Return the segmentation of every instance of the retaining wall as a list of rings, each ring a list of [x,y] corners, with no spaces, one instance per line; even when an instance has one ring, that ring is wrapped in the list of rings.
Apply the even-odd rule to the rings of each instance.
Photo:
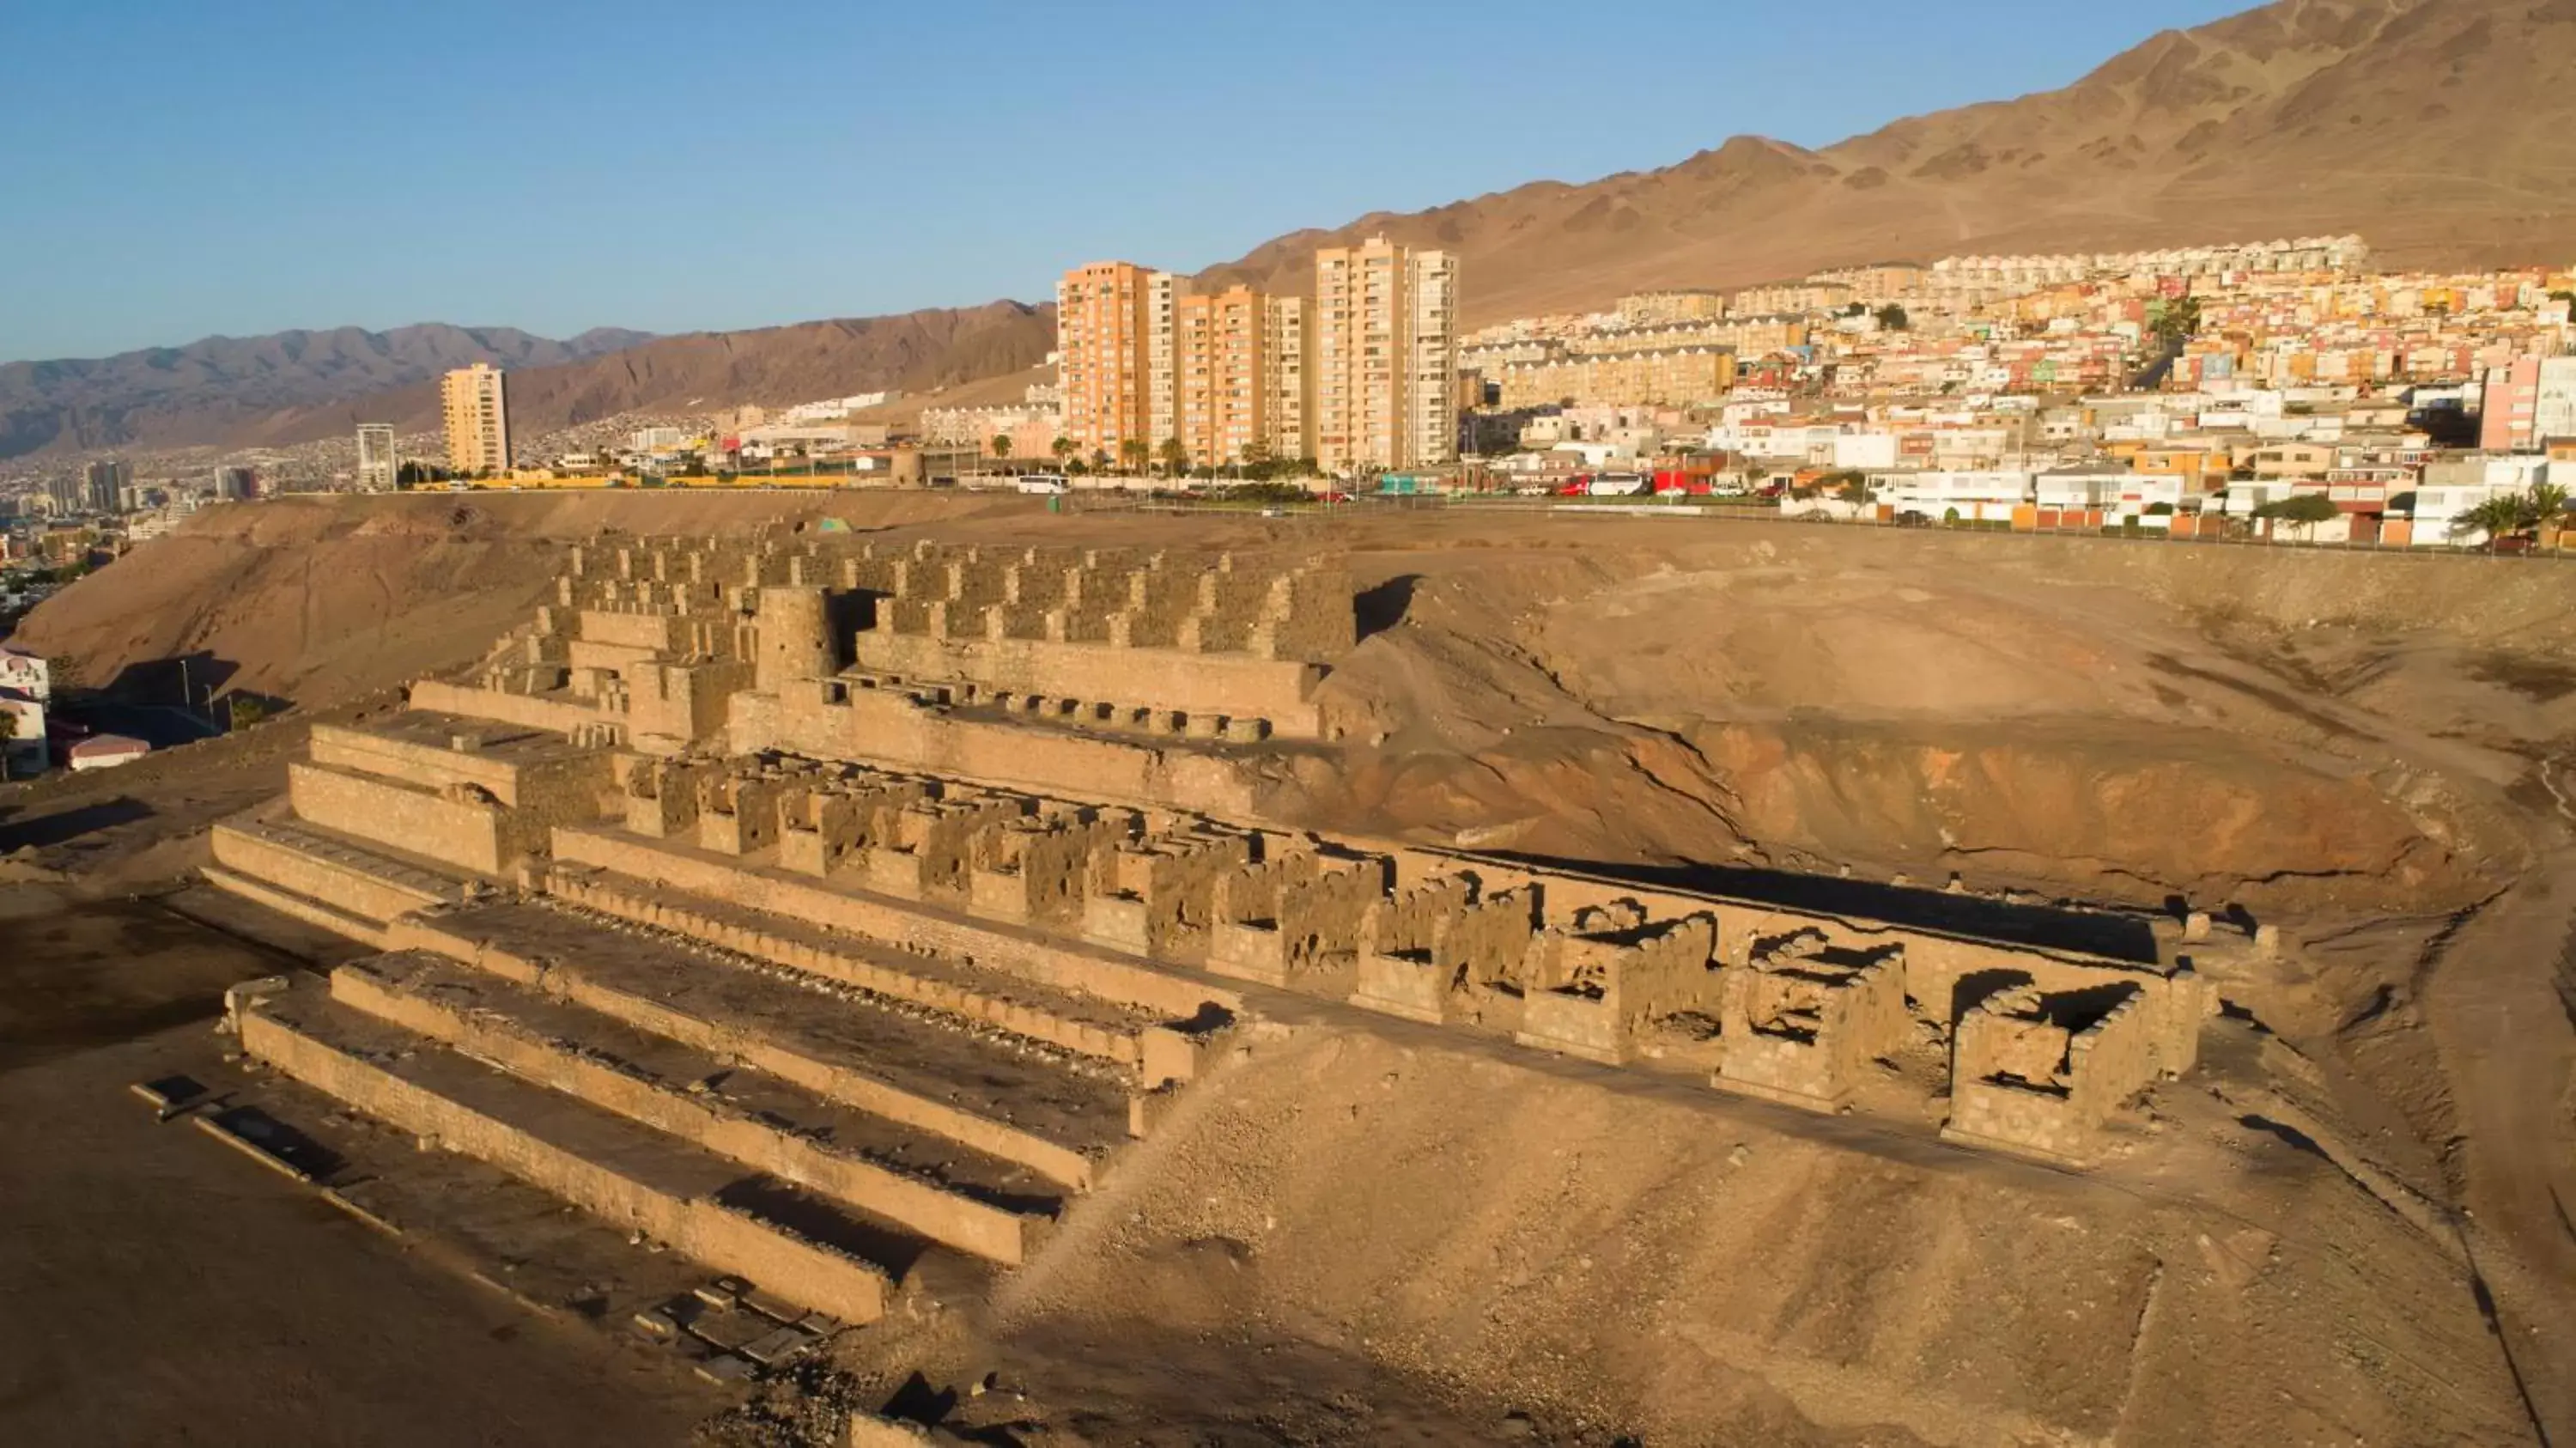
[[[868,1323],[882,1315],[890,1283],[877,1266],[801,1238],[715,1201],[675,1196],[398,1077],[261,1013],[255,1006],[236,1015],[245,1052],[379,1120],[501,1168],[593,1214],[659,1239],[693,1260],[793,1292],[798,1299],[852,1323]]]
[[[331,996],[358,1010],[505,1067],[514,1074],[894,1222],[937,1242],[1010,1266],[1024,1261],[1026,1219],[855,1157],[826,1151],[771,1124],[625,1071],[495,1016],[461,1012],[404,989],[359,962],[331,973]]]

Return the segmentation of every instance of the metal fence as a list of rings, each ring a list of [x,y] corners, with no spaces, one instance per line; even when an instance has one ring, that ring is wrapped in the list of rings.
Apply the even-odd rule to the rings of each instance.
[[[2576,560],[2576,543],[2554,547],[2503,548],[2488,544],[2391,544],[2373,540],[2320,541],[2229,529],[2223,533],[2179,535],[2167,529],[2122,526],[2018,527],[2000,520],[1904,522],[1871,514],[1849,518],[1783,511],[1776,503],[1718,503],[1485,494],[1362,494],[1345,503],[1237,501],[1105,492],[1078,492],[1064,496],[1065,511],[1223,515],[1300,519],[1364,516],[1387,512],[1510,513],[1567,517],[1726,520],[1795,527],[1872,528],[1949,535],[1972,534],[2020,538],[2129,543],[2188,548],[2205,546],[2419,558],[2469,558],[2487,560]]]

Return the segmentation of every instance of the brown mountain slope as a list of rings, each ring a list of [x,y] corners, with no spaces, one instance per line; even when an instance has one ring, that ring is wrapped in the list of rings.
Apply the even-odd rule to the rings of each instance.
[[[525,436],[628,412],[691,412],[740,403],[792,403],[890,388],[916,391],[1033,367],[1054,347],[1053,307],[998,300],[976,308],[927,310],[894,316],[833,320],[751,331],[694,334],[665,338],[592,361],[513,372],[508,382],[513,432]],[[280,412],[227,435],[236,444],[278,444],[338,435],[363,420],[389,421],[407,432],[441,425],[434,381],[328,407]]]
[[[651,340],[647,333],[603,328],[560,342],[508,328],[473,328],[426,323],[377,333],[350,326],[326,331],[291,331],[247,338],[211,337],[182,346],[146,349],[104,358],[0,363],[0,459],[43,451],[200,441],[288,408],[321,406],[432,379],[444,370],[483,361],[514,370],[594,359]]]
[[[1573,186],[1549,181],[1409,215],[1373,214],[1333,232],[1294,232],[1208,274],[1209,281],[1255,280],[1302,288],[1314,248],[1379,234],[1460,252],[1470,321],[1599,304],[1634,287],[1736,285],[1873,260],[1978,252],[2113,248],[2356,231],[2396,262],[2562,260],[2576,252],[2576,156],[2562,140],[2576,123],[2576,0],[2283,0],[2210,25],[2156,36],[2062,90],[1908,119],[1820,151],[1744,136],[1671,167]]]
[[[195,356],[215,343],[99,361],[16,364],[0,370],[0,459],[37,453],[127,447],[282,445],[345,434],[360,421],[390,422],[406,432],[439,427],[436,375],[445,368],[485,359],[510,368],[510,407],[515,430],[527,437],[574,423],[636,411],[696,411],[741,402],[787,403],[889,388],[920,391],[1031,368],[1053,347],[1053,309],[999,300],[979,307],[642,340],[643,334],[593,334],[561,344],[504,332],[434,328],[222,339],[218,355]],[[434,347],[421,338],[516,338],[510,347]]]

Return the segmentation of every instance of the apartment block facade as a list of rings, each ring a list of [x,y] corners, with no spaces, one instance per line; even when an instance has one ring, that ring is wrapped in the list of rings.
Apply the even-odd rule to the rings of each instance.
[[[1547,361],[1508,364],[1496,373],[1502,407],[1516,409],[1569,401],[1582,406],[1696,405],[1721,401],[1732,391],[1738,367],[1732,348],[1698,345],[1605,351]]]
[[[484,470],[505,471],[512,467],[504,374],[486,362],[447,372],[442,381],[442,406],[449,467],[458,473],[471,474]]]
[[[1150,448],[1153,444],[1149,336],[1156,320],[1155,299],[1164,276],[1127,262],[1101,262],[1067,271],[1057,284],[1059,375],[1063,396],[1063,435],[1071,439],[1079,455],[1125,461],[1131,442]]]
[[[1157,462],[1175,441],[1192,466],[1221,466],[1266,457],[1292,459],[1312,456],[1311,304],[1305,298],[1272,296],[1241,286],[1206,295],[1192,294],[1186,279],[1120,261],[1075,268],[1059,282],[1059,346],[1064,432],[1082,456],[1127,466],[1135,455],[1125,444],[1138,441]]]
[[[1313,338],[1315,455],[1327,470],[1375,467],[1407,469],[1455,460],[1457,424],[1456,259],[1446,252],[1401,247],[1380,237],[1356,247],[1324,248],[1317,253]]]
[[[362,491],[381,492],[394,490],[398,481],[399,466],[393,425],[388,424],[362,423],[356,427],[357,462],[356,483]]]
[[[1271,457],[1290,460],[1314,457],[1314,370],[1311,346],[1314,307],[1311,299],[1300,296],[1269,297],[1264,378],[1267,389],[1266,443]]]

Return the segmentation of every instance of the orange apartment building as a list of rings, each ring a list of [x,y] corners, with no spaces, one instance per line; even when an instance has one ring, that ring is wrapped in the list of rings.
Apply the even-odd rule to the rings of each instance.
[[[1080,266],[1064,274],[1057,287],[1059,375],[1063,396],[1062,434],[1072,440],[1080,456],[1124,460],[1130,440],[1152,446],[1149,345],[1156,291],[1168,291],[1168,277],[1130,263],[1113,261]]]
[[[1272,334],[1273,300],[1246,286],[1232,286],[1209,296],[1183,296],[1175,305],[1175,435],[1194,464],[1231,464],[1275,452],[1273,369],[1285,361]],[[1303,447],[1284,456],[1303,456]]]
[[[1267,457],[1294,459],[1312,456],[1313,374],[1308,351],[1313,305],[1302,297],[1272,297],[1242,286],[1207,295],[1192,294],[1184,277],[1109,261],[1067,271],[1058,286],[1062,430],[1083,456],[1128,464],[1130,440],[1140,442],[1158,462],[1167,442],[1177,441],[1192,465],[1224,465]]]
[[[1447,252],[1414,250],[1379,240],[1318,252],[1316,298],[1270,296],[1242,286],[1206,295],[1193,294],[1185,278],[1123,262],[1094,263],[1067,271],[1057,285],[1063,430],[1082,456],[1128,464],[1138,442],[1158,461],[1174,440],[1193,466],[1224,465],[1258,458],[1311,458],[1330,471],[1367,466],[1403,469],[1455,461],[1460,395],[1455,336],[1456,263]]]

